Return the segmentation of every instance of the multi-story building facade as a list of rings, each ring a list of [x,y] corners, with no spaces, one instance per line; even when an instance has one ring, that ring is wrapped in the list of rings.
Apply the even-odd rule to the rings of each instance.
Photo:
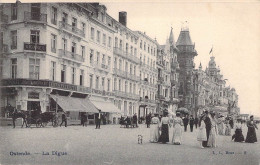
[[[169,112],[174,113],[175,113],[178,107],[178,77],[179,65],[177,59],[177,53],[178,51],[176,47],[173,35],[173,32],[171,28],[170,37],[166,40],[166,44],[158,46],[157,60],[158,76],[158,90],[156,98],[157,98],[158,105],[157,108],[159,112],[160,110],[164,108],[168,109]]]
[[[137,53],[139,54],[140,60],[140,84],[139,93],[140,99],[139,106],[139,110],[138,112],[139,116],[144,116],[149,113],[152,113],[156,111],[156,105],[155,96],[157,92],[157,81],[158,71],[156,66],[157,52],[157,43],[156,41],[152,39],[144,33],[137,31],[136,34],[137,34],[139,38],[138,43],[138,48],[139,46]]]
[[[179,51],[177,55],[177,59],[179,64],[180,69],[179,78],[180,87],[179,88],[179,95],[180,101],[179,106],[187,108],[190,112],[192,112],[194,108],[193,104],[194,100],[193,79],[193,70],[195,66],[194,63],[194,58],[197,54],[197,52],[195,49],[195,45],[192,41],[190,35],[189,29],[186,27],[181,29],[181,31],[177,41],[176,46],[177,47]]]
[[[65,109],[60,101],[65,99],[61,96],[66,96],[67,101],[71,100],[89,97],[94,105],[105,112],[109,112],[112,109],[116,110],[115,106],[113,106],[114,96],[112,92],[113,66],[113,39],[115,30],[106,23],[107,16],[105,6],[97,4],[81,4],[75,3],[71,4],[61,3],[40,3],[24,4],[19,2],[14,4],[6,4],[2,5],[1,15],[4,16],[1,23],[1,39],[4,49],[2,49],[2,59],[3,79],[2,84],[4,91],[14,91],[12,92],[4,92],[7,96],[2,97],[1,104],[5,106],[8,104],[22,110],[39,109],[43,112],[53,110],[55,106],[55,101],[59,100],[59,108]],[[71,118],[78,121],[80,116],[78,111],[74,111],[69,113]]]
[[[127,23],[127,17],[126,12],[119,12],[119,22],[113,19],[116,32],[114,34],[114,47],[113,56],[114,54],[113,63],[113,90],[116,98],[115,100],[115,104],[123,113],[125,115],[131,116],[136,113],[139,105],[139,96],[137,92],[139,88],[140,81],[139,72],[140,62],[139,57],[137,52],[138,46],[138,35],[134,32],[126,27]]]

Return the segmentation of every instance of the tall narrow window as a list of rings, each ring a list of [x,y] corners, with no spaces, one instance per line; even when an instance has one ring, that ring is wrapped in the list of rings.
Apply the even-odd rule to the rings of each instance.
[[[90,64],[93,64],[93,60],[94,56],[93,58],[94,54],[94,50],[91,49],[90,52]]]
[[[126,43],[126,53],[128,53],[128,43]]]
[[[92,88],[93,86],[93,75],[89,75],[89,84],[90,82],[89,87]]]
[[[100,52],[97,52],[96,55],[96,62],[98,66],[100,62],[99,63],[100,59]]]
[[[100,43],[100,31],[97,31],[97,42]]]
[[[100,77],[96,76],[96,84],[94,85],[96,85],[95,89],[99,89],[99,78]]]
[[[17,3],[13,3],[15,4],[11,4],[11,20],[17,20],[17,12],[18,6],[17,8]]]
[[[120,40],[120,44],[119,47],[121,51],[123,48],[122,49],[123,45],[122,40]]]
[[[118,79],[114,78],[114,90],[117,90],[117,80]]]
[[[41,11],[40,13],[41,8],[41,4],[39,3],[32,3],[31,6],[31,20],[41,21]]]
[[[128,72],[128,62],[126,62],[125,65],[125,72]]]
[[[66,65],[63,65],[62,63],[61,68],[61,82],[66,82]]]
[[[80,70],[80,86],[83,86],[84,84],[84,70]]]
[[[110,67],[111,63],[111,58],[112,57],[108,56],[108,67]]]
[[[0,75],[2,78],[3,72],[3,60],[0,59]]]
[[[72,42],[71,52],[74,54],[76,54],[76,43],[74,42]]]
[[[122,61],[123,60],[119,59],[119,70],[122,70]]]
[[[13,31],[11,31],[11,49],[17,49],[17,30]]]
[[[107,79],[107,91],[110,91],[110,79]]]
[[[127,94],[128,90],[128,83],[129,82],[125,81],[125,91]]]
[[[72,20],[72,31],[75,31],[77,27],[77,19],[73,17]]]
[[[86,25],[83,21],[82,24],[81,23],[83,33],[85,33]]]
[[[103,45],[107,46],[106,45],[106,34],[103,34]]]
[[[16,59],[11,59],[11,77],[12,79],[16,79],[17,77],[17,59],[15,58]]]
[[[117,57],[115,57],[114,60],[114,68],[118,69],[117,68]]]
[[[54,53],[56,53],[56,48],[57,36],[53,34],[51,34],[51,51]]]
[[[91,27],[91,39],[94,40],[95,31],[93,27]]]
[[[40,31],[35,30],[31,30],[30,41],[31,43],[38,44],[40,39]]]
[[[30,58],[29,61],[29,78],[34,79],[39,79],[40,71],[40,59],[38,59]]]
[[[62,46],[64,51],[67,51],[67,39],[63,38],[62,39]]]
[[[112,40],[110,36],[109,38],[108,45],[109,47],[113,46],[110,44],[112,44]]]
[[[101,86],[102,84],[102,90],[106,89],[105,88],[105,79],[106,78],[102,77],[102,81]]]
[[[119,38],[115,37],[115,46],[114,44],[115,48],[118,48],[118,39]]]
[[[63,12],[62,15],[62,21],[63,23],[67,23],[68,19],[68,14]]]
[[[85,55],[85,46],[81,46],[81,55],[84,59]]]
[[[142,50],[142,39],[140,42],[140,47]]]
[[[130,50],[131,55],[133,55],[133,45],[132,47],[131,45]]]
[[[51,80],[55,81],[56,79],[56,62],[51,61],[51,72],[50,77],[51,75]]]
[[[129,86],[129,93],[132,93],[132,83],[130,83]]]
[[[51,15],[51,23],[55,25],[57,25],[57,8],[53,7],[52,6]]]
[[[71,68],[72,74],[71,79],[72,77],[71,81],[72,79],[71,83],[74,84],[75,84],[75,80],[76,72],[76,68],[74,67]]]
[[[102,59],[102,64],[105,64],[106,62],[105,58],[105,54],[103,54]]]
[[[119,87],[118,90],[121,91],[121,80],[119,79],[118,83]]]

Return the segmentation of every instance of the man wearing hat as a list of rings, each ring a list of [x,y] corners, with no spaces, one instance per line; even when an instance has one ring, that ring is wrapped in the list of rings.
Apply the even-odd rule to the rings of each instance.
[[[203,141],[203,145],[202,143],[203,147],[207,147],[208,139],[209,139],[209,135],[211,128],[211,120],[210,120],[208,111],[207,110],[203,113],[205,114],[205,118],[204,123],[205,121],[206,129],[207,141]]]

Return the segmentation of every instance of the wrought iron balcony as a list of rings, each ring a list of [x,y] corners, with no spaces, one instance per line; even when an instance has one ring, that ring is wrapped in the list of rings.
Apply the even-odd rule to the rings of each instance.
[[[119,48],[115,47],[114,48],[114,53],[118,55],[131,61],[136,63],[137,64],[141,63],[140,62],[139,58],[138,58],[135,56],[131,55],[131,54],[126,52]]]
[[[99,62],[97,61],[92,61],[91,64],[92,67],[93,65],[94,69],[96,69],[103,70],[108,72],[110,70],[110,66],[107,65]]]
[[[127,92],[120,91],[116,90],[114,90],[115,96],[116,96],[129,99],[133,99],[138,100],[139,98],[139,96],[135,94]]]
[[[46,51],[46,44],[32,43],[24,42],[24,50],[35,51],[47,52]]]
[[[4,23],[8,23],[8,15],[2,13],[1,16],[1,22]]]
[[[70,60],[74,60],[80,62],[84,62],[84,58],[82,56],[75,53],[71,52],[61,49],[59,49],[59,57],[64,58],[68,58]]]
[[[162,100],[165,100],[165,97],[162,95],[156,95],[156,99],[164,101]]]
[[[79,36],[84,37],[85,37],[85,34],[83,30],[78,29],[78,28],[67,23],[62,21],[60,21],[59,24],[60,29],[64,29],[69,32],[72,33],[73,33]]]
[[[115,68],[113,70],[114,74],[119,76],[125,78],[127,77],[126,72],[123,71]]]
[[[43,23],[47,23],[47,14],[45,14],[37,13],[27,12],[28,11],[24,12],[24,21],[27,22],[34,22]]]

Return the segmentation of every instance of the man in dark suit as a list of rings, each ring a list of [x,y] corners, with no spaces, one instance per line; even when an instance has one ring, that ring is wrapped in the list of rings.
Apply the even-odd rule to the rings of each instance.
[[[193,116],[191,115],[189,122],[190,126],[190,131],[193,132],[194,120]]]
[[[187,114],[183,120],[184,126],[184,130],[186,133],[187,129],[187,126],[189,122],[188,116]]]
[[[65,127],[67,127],[67,117],[65,112],[63,112],[62,115],[62,123],[60,124],[60,128],[62,125],[64,121],[65,123]]]
[[[205,111],[205,118],[204,123],[205,121],[206,129],[207,141],[203,141],[203,145],[202,143],[203,147],[207,147],[207,146],[209,135],[211,128],[211,120],[210,120],[208,111]]]
[[[151,118],[151,112],[150,114],[146,116],[146,120],[147,128],[150,128]]]
[[[197,130],[198,122],[198,118],[196,117],[194,121],[194,123]]]
[[[138,127],[137,122],[137,117],[136,112],[133,116],[133,123],[134,127]]]
[[[99,112],[97,116],[96,117],[96,129],[100,129],[101,117],[101,112],[100,114],[101,110],[99,110]]]

